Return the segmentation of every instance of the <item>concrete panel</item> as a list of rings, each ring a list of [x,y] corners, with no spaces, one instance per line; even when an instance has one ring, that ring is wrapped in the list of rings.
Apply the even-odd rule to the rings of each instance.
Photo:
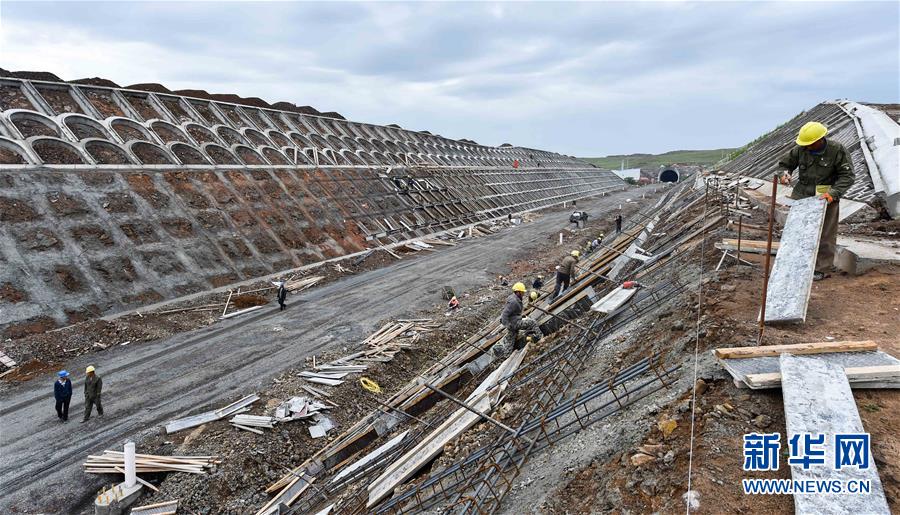
[[[826,515],[851,514],[886,515],[890,514],[874,458],[870,456],[868,468],[846,467],[836,470],[834,436],[843,433],[864,433],[864,429],[848,382],[841,367],[817,358],[799,357],[783,354],[780,359],[787,434],[786,445],[794,434],[808,433],[825,435],[825,465],[812,464],[807,470],[800,465],[790,465],[793,481],[856,481],[867,480],[871,482],[871,492],[867,494],[794,494],[796,515]]]
[[[805,320],[825,211],[826,201],[814,197],[810,197],[795,201],[788,215],[782,235],[779,249],[770,275],[766,299],[765,322],[801,322]]]

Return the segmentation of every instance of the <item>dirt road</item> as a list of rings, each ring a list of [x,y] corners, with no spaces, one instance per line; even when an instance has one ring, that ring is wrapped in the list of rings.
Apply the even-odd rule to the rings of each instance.
[[[536,241],[544,241],[567,225],[568,212],[557,211],[532,222],[409,260],[403,260],[385,268],[353,276],[289,299],[289,308],[283,312],[267,306],[264,310],[154,343],[116,348],[69,363],[67,368],[78,372],[69,423],[58,423],[53,407],[52,375],[42,376],[0,394],[0,454],[3,458],[0,467],[0,510],[6,513],[26,511],[63,512],[85,505],[103,481],[81,473],[81,463],[88,454],[119,447],[127,439],[139,440],[169,420],[218,407],[259,388],[282,370],[303,364],[306,357],[323,349],[351,348],[386,318],[412,315],[426,303],[440,302],[440,286],[451,285],[459,292],[489,282],[506,269],[506,263],[525,256]],[[79,424],[83,412],[81,371],[89,364],[95,364],[104,380],[103,402],[106,416]],[[602,217],[636,193],[627,191],[596,199],[579,201],[579,207],[595,217]]]

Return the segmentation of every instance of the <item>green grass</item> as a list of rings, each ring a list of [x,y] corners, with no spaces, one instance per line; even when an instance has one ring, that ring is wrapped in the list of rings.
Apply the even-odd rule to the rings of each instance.
[[[681,150],[668,152],[660,154],[647,154],[613,155],[602,157],[590,157],[582,159],[605,169],[620,169],[623,158],[626,160],[624,168],[656,168],[667,165],[678,164],[712,165],[733,153],[737,149],[731,148],[703,150]]]

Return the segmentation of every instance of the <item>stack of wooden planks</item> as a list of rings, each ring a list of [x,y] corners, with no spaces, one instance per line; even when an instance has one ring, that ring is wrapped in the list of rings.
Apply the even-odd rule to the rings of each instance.
[[[767,241],[757,240],[751,240],[743,239],[740,244],[740,249],[742,253],[748,253],[765,254],[767,247]],[[723,238],[721,242],[715,244],[716,248],[723,250],[730,250],[734,251],[738,249],[738,239]],[[772,242],[772,245],[770,253],[773,255],[777,254],[780,244],[779,242]]]
[[[313,369],[302,371],[298,375],[306,381],[320,385],[331,386],[337,386],[343,383],[347,375],[366,371],[370,362],[389,362],[393,360],[395,355],[405,349],[411,348],[420,337],[421,333],[433,330],[440,327],[440,323],[435,323],[428,319],[409,319],[390,322],[383,325],[380,329],[363,340],[364,349],[354,353],[323,364],[313,364]]]
[[[217,456],[165,456],[141,454],[136,454],[136,473],[163,472],[181,472],[197,474],[205,474],[215,465],[221,463]],[[102,455],[89,455],[83,466],[86,473],[105,474],[121,474],[124,470],[124,452],[105,450]]]
[[[0,351],[0,362],[8,369],[0,374],[0,377],[12,372],[16,365],[16,362],[8,356],[2,351]]]
[[[900,388],[900,360],[880,351],[875,341],[837,341],[751,347],[722,348],[714,350],[714,354],[724,368],[733,376],[736,386],[754,389],[780,388],[782,380],[779,364],[779,358],[782,354],[797,355],[808,355],[842,367],[852,388]]]
[[[285,284],[285,289],[292,293],[296,293],[304,290],[309,288],[313,286],[325,277],[319,276],[314,276],[305,278],[288,281]]]
[[[234,416],[230,421],[230,422],[234,427],[258,434],[263,434],[260,430],[255,428],[270,428],[274,427],[275,421],[273,417],[267,416],[259,416],[239,414]]]

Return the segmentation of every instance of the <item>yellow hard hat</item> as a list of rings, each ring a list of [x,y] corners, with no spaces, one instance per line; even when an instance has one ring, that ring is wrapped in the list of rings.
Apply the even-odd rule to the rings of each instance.
[[[576,250],[572,250],[574,251],[571,251],[571,255],[575,257],[580,257],[580,251]]]
[[[95,371],[95,367],[93,365],[86,367],[86,373],[90,373]]]
[[[522,292],[522,293],[526,292],[526,287],[523,282],[518,282],[513,285],[512,290],[514,292]]]
[[[537,299],[539,295],[536,291],[532,290],[529,295],[530,299],[533,301],[537,300]]]
[[[802,146],[807,146],[817,141],[825,136],[828,130],[826,126],[818,122],[808,122],[801,127],[796,140],[796,144]]]

